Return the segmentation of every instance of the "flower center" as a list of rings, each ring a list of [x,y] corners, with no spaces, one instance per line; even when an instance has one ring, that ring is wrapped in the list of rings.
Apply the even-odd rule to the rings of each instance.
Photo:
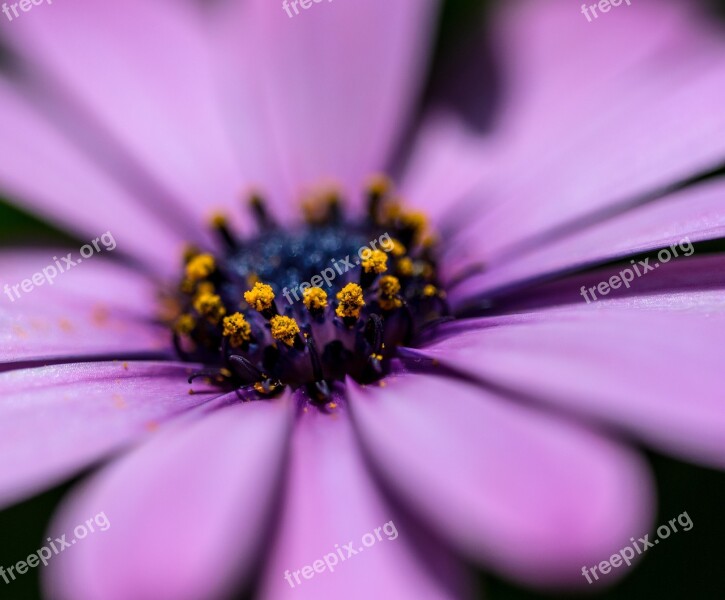
[[[249,202],[259,230],[253,239],[242,239],[233,232],[224,216],[215,216],[211,222],[224,250],[213,254],[192,247],[185,252],[183,273],[177,287],[169,293],[174,315],[167,320],[173,331],[175,347],[182,360],[204,363],[208,367],[193,376],[205,376],[221,387],[264,396],[279,393],[286,385],[294,389],[305,386],[314,402],[327,403],[334,383],[348,376],[363,384],[379,380],[389,372],[398,347],[409,343],[421,328],[448,315],[448,308],[437,278],[435,238],[428,232],[424,214],[407,211],[391,194],[390,181],[380,176],[373,178],[367,189],[368,214],[356,220],[345,218],[340,194],[329,192],[303,203],[306,224],[292,229],[281,228],[270,218],[263,200],[255,195]]]

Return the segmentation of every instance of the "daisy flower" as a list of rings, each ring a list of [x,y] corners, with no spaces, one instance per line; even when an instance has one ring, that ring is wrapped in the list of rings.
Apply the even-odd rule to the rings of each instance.
[[[48,598],[207,600],[247,589],[260,598],[463,598],[473,593],[467,562],[537,587],[586,585],[580,567],[606,559],[651,525],[654,497],[651,474],[635,443],[712,466],[725,466],[723,391],[725,119],[722,109],[725,45],[692,2],[636,0],[589,22],[572,1],[514,1],[498,11],[490,36],[502,71],[498,111],[488,136],[472,134],[455,113],[439,108],[413,119],[437,16],[435,0],[299,2],[296,16],[270,0],[208,2],[64,0],[3,23],[4,60],[0,80],[0,189],[15,203],[98,247],[94,255],[49,249],[3,251],[0,361],[0,500],[7,505],[98,466],[65,500],[49,531],[50,539],[75,531],[93,515],[105,514],[111,526],[54,556],[43,576]],[[54,278],[32,277],[56,264]]]

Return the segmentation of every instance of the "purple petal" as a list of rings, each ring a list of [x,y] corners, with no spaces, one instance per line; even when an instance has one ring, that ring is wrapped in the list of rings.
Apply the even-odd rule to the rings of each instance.
[[[587,305],[582,298],[580,305],[531,313],[464,322],[451,331],[454,335],[425,349],[424,354],[477,377],[535,397],[543,403],[618,426],[658,449],[696,461],[720,467],[725,466],[725,413],[722,409],[722,376],[725,365],[722,344],[725,321],[725,304],[721,289],[705,292],[688,292],[600,301]]]
[[[527,239],[599,210],[606,210],[718,165],[725,151],[725,115],[720,108],[725,78],[725,47],[704,18],[693,17],[694,3],[645,0],[616,8],[589,24],[576,5],[563,1],[542,3],[533,1],[518,3],[496,30],[505,32],[502,57],[512,59],[508,66],[510,96],[502,101],[510,110],[501,118],[496,139],[500,145],[494,172],[485,192],[489,210],[470,222],[479,253],[492,263]]]
[[[223,17],[228,26],[229,38],[224,49],[225,73],[237,72],[231,84],[234,105],[251,109],[256,119],[267,120],[267,140],[261,140],[262,151],[280,163],[291,193],[299,192],[302,186],[318,184],[321,179],[333,178],[348,190],[357,192],[364,179],[372,173],[385,168],[414,101],[432,33],[432,23],[438,0],[401,0],[392,4],[386,0],[350,0],[343,3],[313,3],[310,9],[290,18],[279,3],[262,0],[253,0],[246,5],[237,2]],[[236,125],[237,136],[248,135],[245,121]]]
[[[5,505],[48,487],[77,472],[114,450],[156,428],[161,422],[219,395],[215,389],[195,383],[191,395],[187,378],[197,365],[168,363],[109,362],[60,365],[18,370],[0,374],[0,453],[6,459],[0,472],[0,504]]]
[[[91,0],[68,0],[61,9],[36,10],[31,18],[19,19],[8,28],[10,42],[40,73],[47,72],[62,82],[86,110],[89,123],[97,122],[160,182],[178,204],[200,221],[216,206],[234,207],[242,183],[221,117],[213,79],[210,46],[200,13],[184,2],[129,0],[121,4],[95,2]]]
[[[89,243],[109,231],[117,243],[117,253],[132,256],[155,273],[169,274],[177,267],[182,241],[167,224],[156,218],[88,160],[86,156],[60,135],[16,88],[0,78],[0,150],[0,188],[4,194],[16,199],[21,206],[50,220]]]
[[[686,244],[725,237],[725,212],[723,208],[723,196],[725,192],[725,184],[717,180],[679,192],[668,198],[651,203],[579,232],[498,267],[494,264],[491,269],[467,281],[455,290],[455,298],[461,298],[489,292],[493,290],[569,269],[583,269],[590,265],[623,258],[630,255],[683,243],[689,253],[694,252]],[[456,252],[457,246],[453,244],[448,254],[451,262],[457,261]],[[679,256],[683,256],[682,248],[677,248]]]
[[[20,362],[30,360],[52,360],[70,356],[123,356],[168,352],[171,348],[169,331],[153,323],[158,302],[155,285],[130,269],[96,255],[72,268],[62,259],[67,253],[56,249],[19,252],[0,251],[0,270],[3,274],[3,285],[7,285],[0,297],[0,363]],[[26,279],[32,280],[37,273],[41,285],[27,293],[20,287]],[[42,276],[43,270],[50,266],[56,271],[46,270],[51,283]],[[66,270],[60,273],[54,257]],[[71,260],[75,262],[80,257],[75,253]]]
[[[358,431],[369,454],[389,485],[461,551],[511,577],[541,584],[582,583],[581,566],[602,561],[628,542],[630,537],[647,531],[652,495],[650,475],[644,463],[633,453],[591,431],[506,400],[474,386],[446,378],[423,375],[404,375],[387,379],[388,386],[351,389],[351,408]]]
[[[393,509],[383,499],[367,470],[350,427],[348,417],[339,406],[332,415],[320,414],[317,409],[309,409],[300,416],[293,436],[290,469],[279,532],[261,582],[260,598],[277,600],[339,598],[367,600],[371,598],[459,598],[468,596],[444,584],[436,577],[435,570],[452,584],[451,558],[438,548],[430,548],[430,557],[437,568],[426,567],[416,556],[416,528],[406,528]],[[328,555],[330,564],[339,547],[342,554],[336,565],[321,571],[319,562],[312,578],[302,576],[299,571]],[[373,534],[375,543],[361,551],[363,535]],[[350,543],[357,554],[348,558],[348,551],[342,547]],[[381,539],[376,538],[375,528],[386,527],[378,533]],[[291,584],[284,577],[288,570]]]
[[[112,600],[172,598],[176,600],[227,597],[232,585],[250,576],[252,567],[259,558],[265,529],[280,479],[292,414],[290,400],[236,404],[172,426],[101,472],[66,503],[50,529],[53,535],[68,534],[72,539],[75,527],[102,512],[110,523],[106,531],[97,531],[54,560],[46,584],[55,597],[77,600],[102,598]]]
[[[413,205],[421,207],[433,221],[441,223],[458,201],[473,191],[476,185],[488,175],[486,167],[490,157],[491,147],[484,138],[475,135],[458,119],[453,114],[438,113],[429,116],[421,127],[404,171],[401,186],[402,195]]]

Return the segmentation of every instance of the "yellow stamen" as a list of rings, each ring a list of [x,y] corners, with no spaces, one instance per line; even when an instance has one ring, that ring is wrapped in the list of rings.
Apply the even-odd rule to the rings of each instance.
[[[276,340],[281,341],[290,346],[294,345],[296,337],[300,333],[300,329],[296,321],[292,318],[280,315],[276,315],[270,320],[272,337]]]
[[[201,253],[198,247],[192,244],[185,244],[182,255],[184,264],[186,264],[195,257]]]
[[[405,246],[399,241],[395,239],[392,240],[393,246],[391,252],[394,257],[398,258],[402,257],[406,254],[407,250]]]
[[[399,274],[403,276],[408,277],[412,275],[414,269],[412,260],[408,257],[404,257],[399,260],[397,264],[397,270]]]
[[[371,273],[373,272],[379,274],[387,271],[387,262],[388,258],[386,253],[380,250],[374,250],[371,252],[367,253],[361,263],[366,273]]]
[[[250,341],[251,337],[251,326],[246,320],[243,314],[239,313],[235,313],[224,318],[223,323],[223,336],[229,338],[230,345],[234,348],[240,347],[245,343]]]
[[[365,303],[363,297],[363,291],[361,287],[354,283],[349,283],[339,292],[336,297],[339,303],[336,312],[337,316],[343,318],[358,318],[361,310]]]
[[[328,295],[324,290],[318,287],[314,287],[303,290],[303,302],[307,309],[311,311],[319,311],[325,309],[328,303]]]
[[[218,295],[207,293],[201,293],[195,299],[193,305],[199,314],[207,318],[207,320],[216,325],[226,313],[226,309]]]
[[[386,275],[379,280],[379,295],[378,302],[383,310],[392,310],[396,308],[400,308],[403,305],[401,299],[397,297],[401,289],[400,281],[396,277]]]
[[[393,187],[392,181],[386,176],[382,174],[375,174],[368,179],[367,187],[368,193],[381,197],[386,196],[389,194]]]
[[[252,289],[244,293],[244,299],[250,306],[259,312],[265,311],[271,307],[275,298],[275,297],[272,287],[264,283],[257,282]]]
[[[188,314],[183,314],[179,316],[174,325],[174,331],[178,334],[183,335],[187,335],[192,332],[196,324],[196,321],[192,315]]]
[[[222,213],[218,212],[213,214],[210,219],[210,223],[212,227],[217,228],[222,228],[228,226],[228,219],[226,215]]]
[[[426,297],[433,297],[437,295],[438,291],[436,287],[432,284],[428,284],[424,287],[423,291],[423,295]]]
[[[214,257],[209,254],[201,254],[192,258],[188,263],[185,270],[187,279],[193,282],[197,282],[206,278],[215,270],[215,264]]]

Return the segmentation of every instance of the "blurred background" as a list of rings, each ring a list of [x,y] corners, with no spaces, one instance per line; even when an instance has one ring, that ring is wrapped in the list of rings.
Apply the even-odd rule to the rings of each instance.
[[[481,591],[486,598],[496,600],[536,600],[550,598],[593,598],[626,600],[647,598],[712,600],[725,598],[725,473],[693,466],[654,453],[646,453],[656,477],[659,496],[658,514],[655,522],[658,526],[686,510],[695,525],[691,530],[673,535],[668,542],[648,551],[638,566],[629,569],[626,577],[615,585],[603,589],[595,585],[585,594],[544,594],[521,588],[483,572],[479,573]],[[457,89],[443,85],[458,61],[456,57],[470,49],[470,43],[479,24],[485,22],[495,0],[447,0],[441,20],[434,61],[423,103],[447,102],[462,110],[475,89]],[[10,566],[41,547],[46,537],[45,531],[55,507],[74,482],[70,482],[0,513],[0,566]],[[82,243],[14,208],[0,197],[0,249],[45,243],[66,245],[74,250]],[[34,569],[8,586],[0,581],[0,599],[29,600],[41,598],[38,577],[41,569]],[[474,67],[493,82],[496,78],[496,64],[479,53]],[[486,130],[490,114],[479,113],[466,115],[470,125],[482,132]],[[712,0],[709,4],[714,19],[725,20],[725,0]],[[440,96],[440,88],[446,88],[445,96]],[[637,537],[644,532],[631,532]]]

